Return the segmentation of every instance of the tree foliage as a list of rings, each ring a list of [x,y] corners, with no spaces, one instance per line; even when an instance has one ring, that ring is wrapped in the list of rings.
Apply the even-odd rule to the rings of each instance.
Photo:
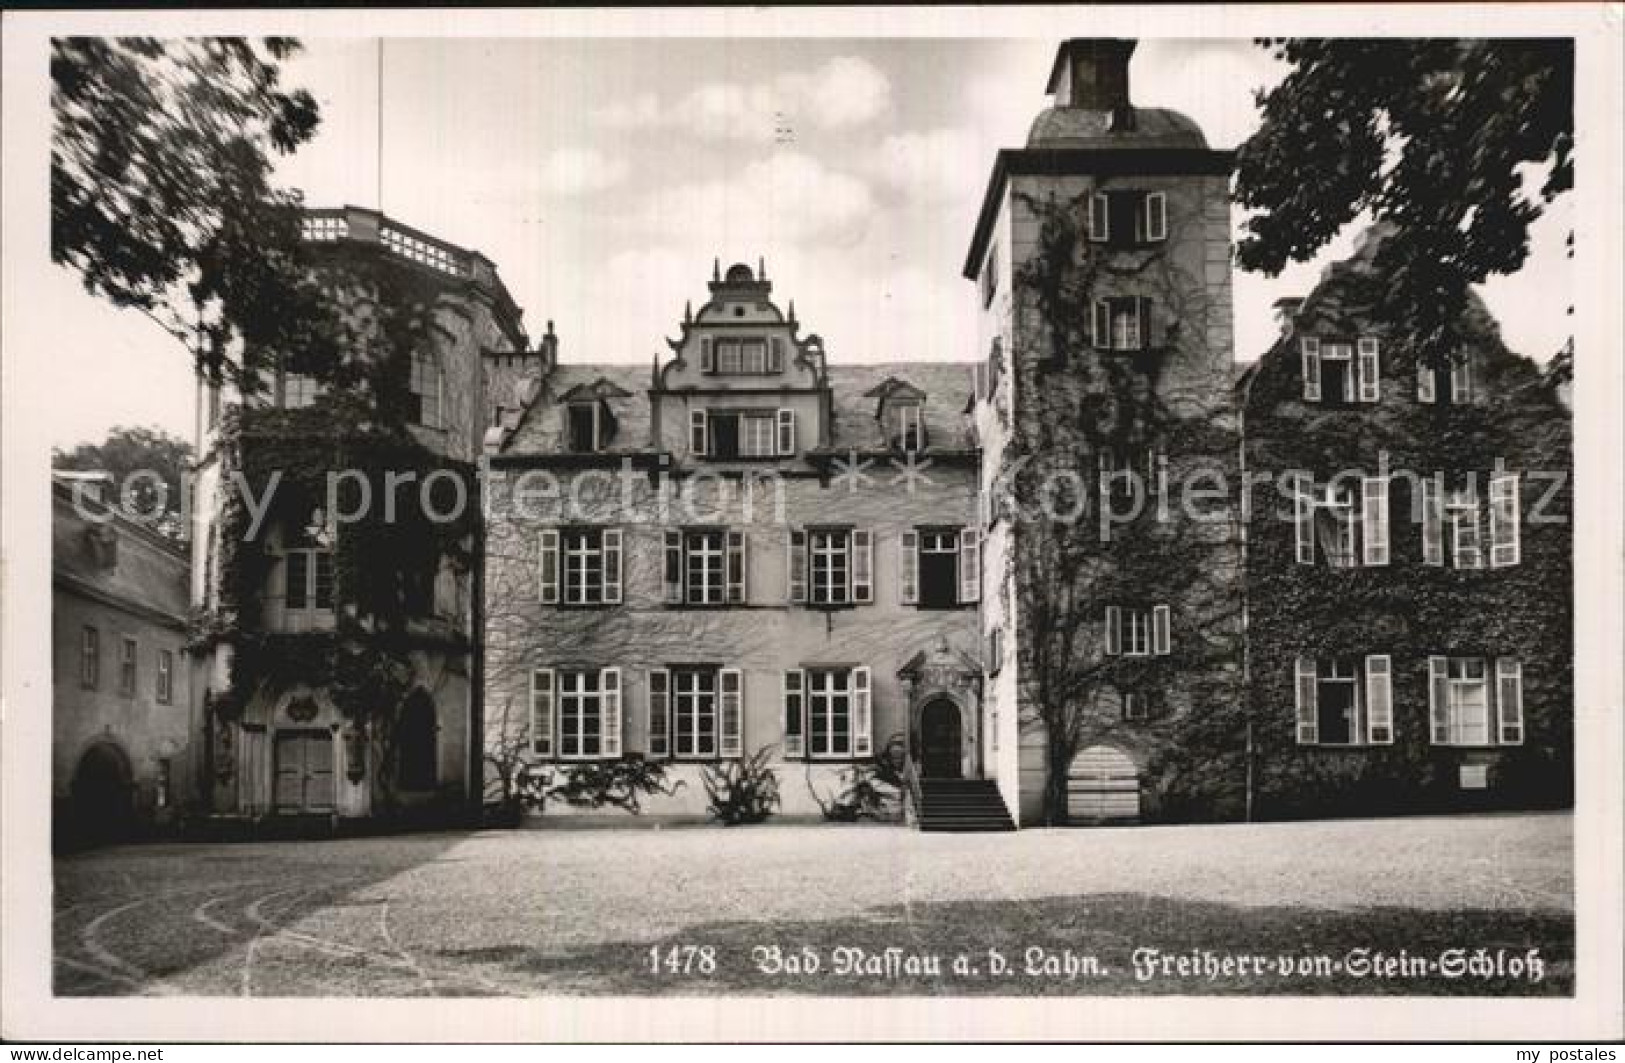
[[[1242,206],[1253,210],[1236,253],[1242,268],[1276,274],[1290,261],[1307,261],[1359,215],[1367,212],[1397,237],[1386,242],[1375,265],[1388,280],[1382,314],[1407,322],[1425,363],[1443,365],[1465,342],[1459,330],[1470,285],[1520,269],[1528,254],[1530,226],[1550,202],[1573,184],[1573,48],[1569,40],[1448,40],[1373,38],[1369,39],[1268,39],[1258,42],[1291,67],[1283,82],[1259,96],[1262,125],[1237,151],[1236,196]],[[1545,173],[1534,199],[1524,194],[1525,172]]]
[[[124,496],[121,500],[128,511],[151,518],[155,527],[163,533],[178,537],[185,535],[182,519],[182,480],[194,455],[189,443],[158,428],[120,426],[112,429],[101,444],[80,444],[71,451],[53,450],[53,467],[64,470],[109,472]]]
[[[194,353],[199,369],[214,379],[232,378],[254,389],[268,360],[276,351],[298,349],[331,333],[323,325],[321,289],[299,261],[302,205],[298,194],[273,186],[273,160],[311,139],[318,125],[318,107],[308,92],[280,87],[281,64],[300,48],[294,39],[196,38],[175,39],[67,37],[53,40],[51,63],[54,117],[51,176],[53,260],[76,271],[91,294],[145,313]]]

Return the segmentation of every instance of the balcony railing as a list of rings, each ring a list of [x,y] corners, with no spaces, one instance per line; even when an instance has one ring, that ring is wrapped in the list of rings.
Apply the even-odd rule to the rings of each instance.
[[[380,244],[397,256],[449,276],[463,278],[475,275],[473,257],[469,252],[394,221],[374,211],[348,207],[337,209],[313,209],[307,211],[303,223],[303,238],[313,242],[334,242],[348,240]]]

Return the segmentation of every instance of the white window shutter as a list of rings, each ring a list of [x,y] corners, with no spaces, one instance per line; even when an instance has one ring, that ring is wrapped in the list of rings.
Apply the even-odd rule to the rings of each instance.
[[[1090,242],[1105,242],[1110,239],[1109,220],[1109,202],[1106,194],[1096,193],[1090,196],[1088,208],[1088,234]]]
[[[681,604],[684,600],[684,556],[682,531],[667,528],[664,533],[664,563],[663,567],[664,601],[668,604]]]
[[[1316,745],[1318,741],[1317,675],[1315,659],[1306,657],[1297,657],[1295,668],[1296,718],[1297,743],[1301,745]]]
[[[725,668],[720,670],[720,756],[725,757],[741,757],[743,753],[743,684],[741,670],[734,668]]]
[[[1519,475],[1515,473],[1502,473],[1490,478],[1489,490],[1490,567],[1495,568],[1517,565],[1521,557]]]
[[[1371,744],[1391,744],[1393,739],[1391,668],[1391,658],[1387,655],[1368,655],[1365,660],[1367,711],[1367,741]]]
[[[1314,482],[1302,474],[1294,475],[1293,487],[1294,501],[1295,554],[1297,564],[1313,564],[1315,555],[1314,536]]]
[[[1452,403],[1458,405],[1470,403],[1472,397],[1471,374],[1471,366],[1468,355],[1464,351],[1458,358],[1452,361],[1450,375]]]
[[[806,531],[799,529],[790,529],[788,533],[786,567],[787,565],[787,593],[789,601],[796,603],[805,602],[807,598],[807,542]]]
[[[1436,388],[1437,374],[1434,368],[1418,361],[1416,372],[1417,392],[1417,401],[1424,404],[1432,404],[1436,402]]]
[[[1430,565],[1444,565],[1442,496],[1440,478],[1436,474],[1420,479],[1418,484],[1422,500],[1423,561]]]
[[[1144,204],[1145,215],[1144,226],[1145,239],[1150,242],[1160,242],[1165,240],[1167,236],[1166,195],[1161,192],[1151,192],[1145,197]]]
[[[1497,658],[1495,662],[1496,680],[1496,700],[1498,724],[1498,739],[1500,744],[1521,745],[1523,741],[1523,711],[1521,665],[1518,660],[1507,658]]]
[[[1104,612],[1105,642],[1105,655],[1114,656],[1121,654],[1121,610],[1119,606],[1107,605]]]
[[[647,676],[647,752],[650,757],[664,758],[670,755],[670,674],[666,668],[650,669]]]
[[[859,666],[852,670],[853,756],[862,757],[872,755],[872,715],[871,672],[867,666]]]
[[[1428,663],[1429,697],[1432,745],[1450,745],[1450,728],[1448,698],[1448,667],[1447,658],[1440,656],[1429,656]]]
[[[1459,569],[1481,569],[1483,565],[1480,510],[1475,490],[1471,493],[1464,492],[1454,497],[1449,516],[1452,535],[1452,552],[1455,567]]]
[[[619,604],[622,600],[623,532],[618,528],[605,528],[602,532],[603,570],[603,602],[610,604]]]
[[[1164,604],[1154,606],[1152,613],[1152,654],[1157,655],[1168,655],[1171,651],[1171,609],[1169,605]]]
[[[726,547],[725,571],[726,581],[726,601],[731,604],[741,604],[746,601],[748,592],[748,561],[746,539],[743,530],[731,529],[725,533]]]
[[[851,534],[851,548],[852,552],[849,569],[851,576],[851,600],[858,603],[869,603],[873,601],[873,553],[872,532],[865,530],[854,530]]]
[[[1303,336],[1300,343],[1302,362],[1303,396],[1306,401],[1321,401],[1320,351],[1320,341],[1317,337]]]
[[[534,669],[531,676],[531,708],[530,719],[531,751],[538,756],[551,757],[553,753],[555,676],[551,669]]]
[[[1386,566],[1390,561],[1389,539],[1390,516],[1389,511],[1389,480],[1380,476],[1362,478],[1362,541],[1363,563],[1368,566]]]
[[[1357,341],[1357,365],[1359,402],[1378,402],[1380,398],[1380,361],[1378,339],[1370,337],[1359,337]]]
[[[622,717],[621,670],[617,667],[609,667],[600,670],[600,704],[601,756],[608,758],[620,758],[622,749]]]
[[[700,368],[702,373],[710,373],[715,371],[715,363],[713,341],[712,337],[706,336],[701,338]]]
[[[978,528],[966,527],[961,529],[959,536],[958,551],[959,602],[963,604],[979,602],[981,577],[980,566],[980,544]]]
[[[1092,345],[1098,349],[1111,349],[1111,333],[1110,306],[1107,300],[1101,299],[1096,299],[1093,305],[1092,322]]]
[[[919,595],[919,537],[918,532],[912,530],[902,531],[900,536],[899,561],[899,597],[902,604],[917,604]]]
[[[796,438],[796,410],[788,408],[782,408],[777,411],[777,449],[780,456],[793,456],[797,453]]]
[[[800,668],[785,671],[781,706],[784,738],[784,750],[786,758],[801,757],[805,755],[804,700],[805,674]]]
[[[706,456],[709,451],[708,415],[706,409],[692,409],[690,413],[690,450],[692,455],[698,457]]]
[[[768,369],[770,373],[778,373],[783,371],[783,336],[772,336],[770,340]]]
[[[539,597],[542,604],[553,604],[559,602],[559,533],[557,529],[547,528],[541,530],[539,541]]]

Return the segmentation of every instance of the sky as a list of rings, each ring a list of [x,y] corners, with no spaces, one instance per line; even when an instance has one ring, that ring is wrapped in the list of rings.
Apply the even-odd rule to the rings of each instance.
[[[649,363],[677,333],[685,302],[703,303],[713,261],[764,263],[781,307],[793,299],[805,333],[820,334],[831,362],[976,358],[975,288],[960,275],[971,231],[997,149],[1023,146],[1032,118],[1049,103],[1044,90],[1057,41],[1037,39],[388,39],[312,39],[285,71],[285,83],[310,88],[323,110],[317,137],[279,165],[279,176],[315,206],[364,205],[492,259],[521,308],[533,342],[552,320],[564,360]],[[82,292],[74,276],[58,268],[37,293],[62,332],[61,370],[96,383],[52,421],[53,444],[98,440],[114,424],[152,424],[190,439],[195,396],[185,352],[141,315],[112,309]],[[1253,92],[1277,82],[1284,70],[1248,40],[1143,40],[1130,67],[1134,103],[1175,108],[1196,119],[1212,147],[1234,148],[1257,123]],[[1569,335],[1563,243],[1570,216],[1562,200],[1535,227],[1532,256],[1524,271],[1482,289],[1512,348],[1544,361]],[[1271,279],[1237,272],[1234,286],[1237,360],[1252,360],[1276,334],[1271,305],[1279,297],[1306,293],[1325,264],[1349,253],[1351,230],[1318,257]]]

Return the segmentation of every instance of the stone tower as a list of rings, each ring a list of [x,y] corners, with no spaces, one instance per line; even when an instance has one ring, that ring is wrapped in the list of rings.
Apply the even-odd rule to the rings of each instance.
[[[1228,185],[1233,153],[1209,148],[1196,123],[1174,110],[1134,107],[1129,87],[1133,40],[1072,39],[1059,46],[1046,89],[1054,101],[1035,118],[1025,147],[998,152],[965,263],[964,276],[977,284],[985,369],[979,372],[975,418],[982,447],[985,558],[983,626],[988,688],[986,728],[1000,736],[994,762],[1003,797],[1023,823],[1054,819],[1066,792],[1072,822],[1155,817],[1173,800],[1155,781],[1173,769],[1164,762],[1196,705],[1233,677],[1235,662],[1193,661],[1188,650],[1214,638],[1219,604],[1236,600],[1232,524],[1187,529],[1172,491],[1193,468],[1234,463],[1233,363]],[[1076,593],[1058,620],[1054,593],[1064,577],[1047,558],[1054,526],[999,502],[999,487],[1018,466],[1072,484],[1097,544],[1067,585]],[[1201,586],[1132,578],[1124,540],[1148,541],[1145,521],[1157,521],[1173,558],[1217,548]],[[1056,697],[1073,699],[1074,740],[1051,741]],[[1174,423],[1210,430],[1199,445],[1166,427]],[[1059,685],[1046,679],[1044,658],[1074,673]],[[1110,509],[1132,512],[1135,490],[1146,513],[1118,524]],[[1053,644],[1064,621],[1076,626],[1063,645]],[[1168,520],[1152,512],[1165,499],[1173,503]]]

